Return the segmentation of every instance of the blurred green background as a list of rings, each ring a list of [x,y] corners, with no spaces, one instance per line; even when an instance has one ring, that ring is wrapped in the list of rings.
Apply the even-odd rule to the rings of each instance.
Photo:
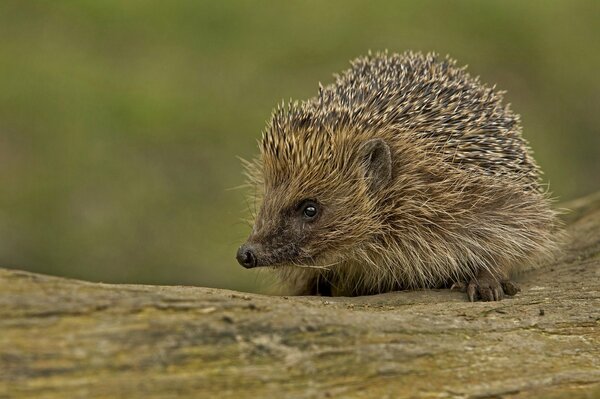
[[[347,69],[349,60],[372,49],[435,51],[451,55],[488,83],[497,83],[522,118],[526,137],[530,140],[552,190],[563,201],[600,189],[600,1],[304,1],[300,2],[216,1],[1,1],[0,8],[0,265],[97,281],[201,285],[253,291],[265,289],[261,272],[243,270],[233,259],[237,247],[250,231],[240,220],[245,214],[244,192],[230,189],[243,183],[238,155],[249,159],[256,151],[256,142],[273,106],[283,98],[305,99],[316,94],[317,82],[330,83],[332,73]]]

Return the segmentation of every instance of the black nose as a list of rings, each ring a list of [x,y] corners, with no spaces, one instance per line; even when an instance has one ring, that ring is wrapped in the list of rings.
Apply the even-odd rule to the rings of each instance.
[[[257,263],[257,259],[255,254],[250,247],[246,245],[243,245],[238,249],[236,257],[240,265],[246,268],[251,268],[255,267]]]

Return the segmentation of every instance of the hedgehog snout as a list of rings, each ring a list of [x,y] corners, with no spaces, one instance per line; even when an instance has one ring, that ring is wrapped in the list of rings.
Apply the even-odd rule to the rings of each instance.
[[[250,244],[246,243],[239,248],[237,252],[236,258],[240,265],[246,268],[252,268],[257,266],[257,260],[256,251],[254,247]]]

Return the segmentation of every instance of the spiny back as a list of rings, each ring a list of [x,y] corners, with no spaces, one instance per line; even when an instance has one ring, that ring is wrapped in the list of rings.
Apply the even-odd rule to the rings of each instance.
[[[454,60],[447,58],[440,60],[436,55],[407,52],[401,55],[382,53],[359,58],[351,62],[351,68],[337,76],[333,84],[320,88],[317,97],[276,110],[264,136],[262,150],[280,156],[291,139],[310,145],[310,150],[318,153],[320,148],[327,148],[327,133],[345,131],[391,129],[402,135],[418,139],[418,145],[442,157],[446,161],[464,169],[521,182],[525,189],[538,189],[539,169],[532,157],[527,143],[522,137],[518,116],[502,103],[503,93],[485,85],[467,73],[464,67],[458,68]]]

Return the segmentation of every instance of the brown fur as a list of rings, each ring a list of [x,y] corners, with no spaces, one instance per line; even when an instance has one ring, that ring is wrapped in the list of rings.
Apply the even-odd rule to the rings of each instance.
[[[451,282],[469,280],[485,269],[499,276],[532,267],[538,260],[553,253],[560,233],[560,226],[548,194],[540,189],[539,170],[521,133],[518,116],[502,103],[502,93],[482,84],[449,59],[440,60],[433,54],[406,53],[402,55],[382,53],[358,59],[329,86],[319,88],[318,96],[307,101],[278,106],[263,135],[260,156],[246,164],[248,178],[260,207],[249,241],[260,247],[261,265],[271,266],[294,294],[360,295],[410,288],[441,287]],[[366,170],[369,161],[360,156],[362,145],[375,138],[384,140],[391,154],[391,179],[374,187]],[[316,200],[324,208],[315,223],[294,222],[296,204],[306,198]]]

